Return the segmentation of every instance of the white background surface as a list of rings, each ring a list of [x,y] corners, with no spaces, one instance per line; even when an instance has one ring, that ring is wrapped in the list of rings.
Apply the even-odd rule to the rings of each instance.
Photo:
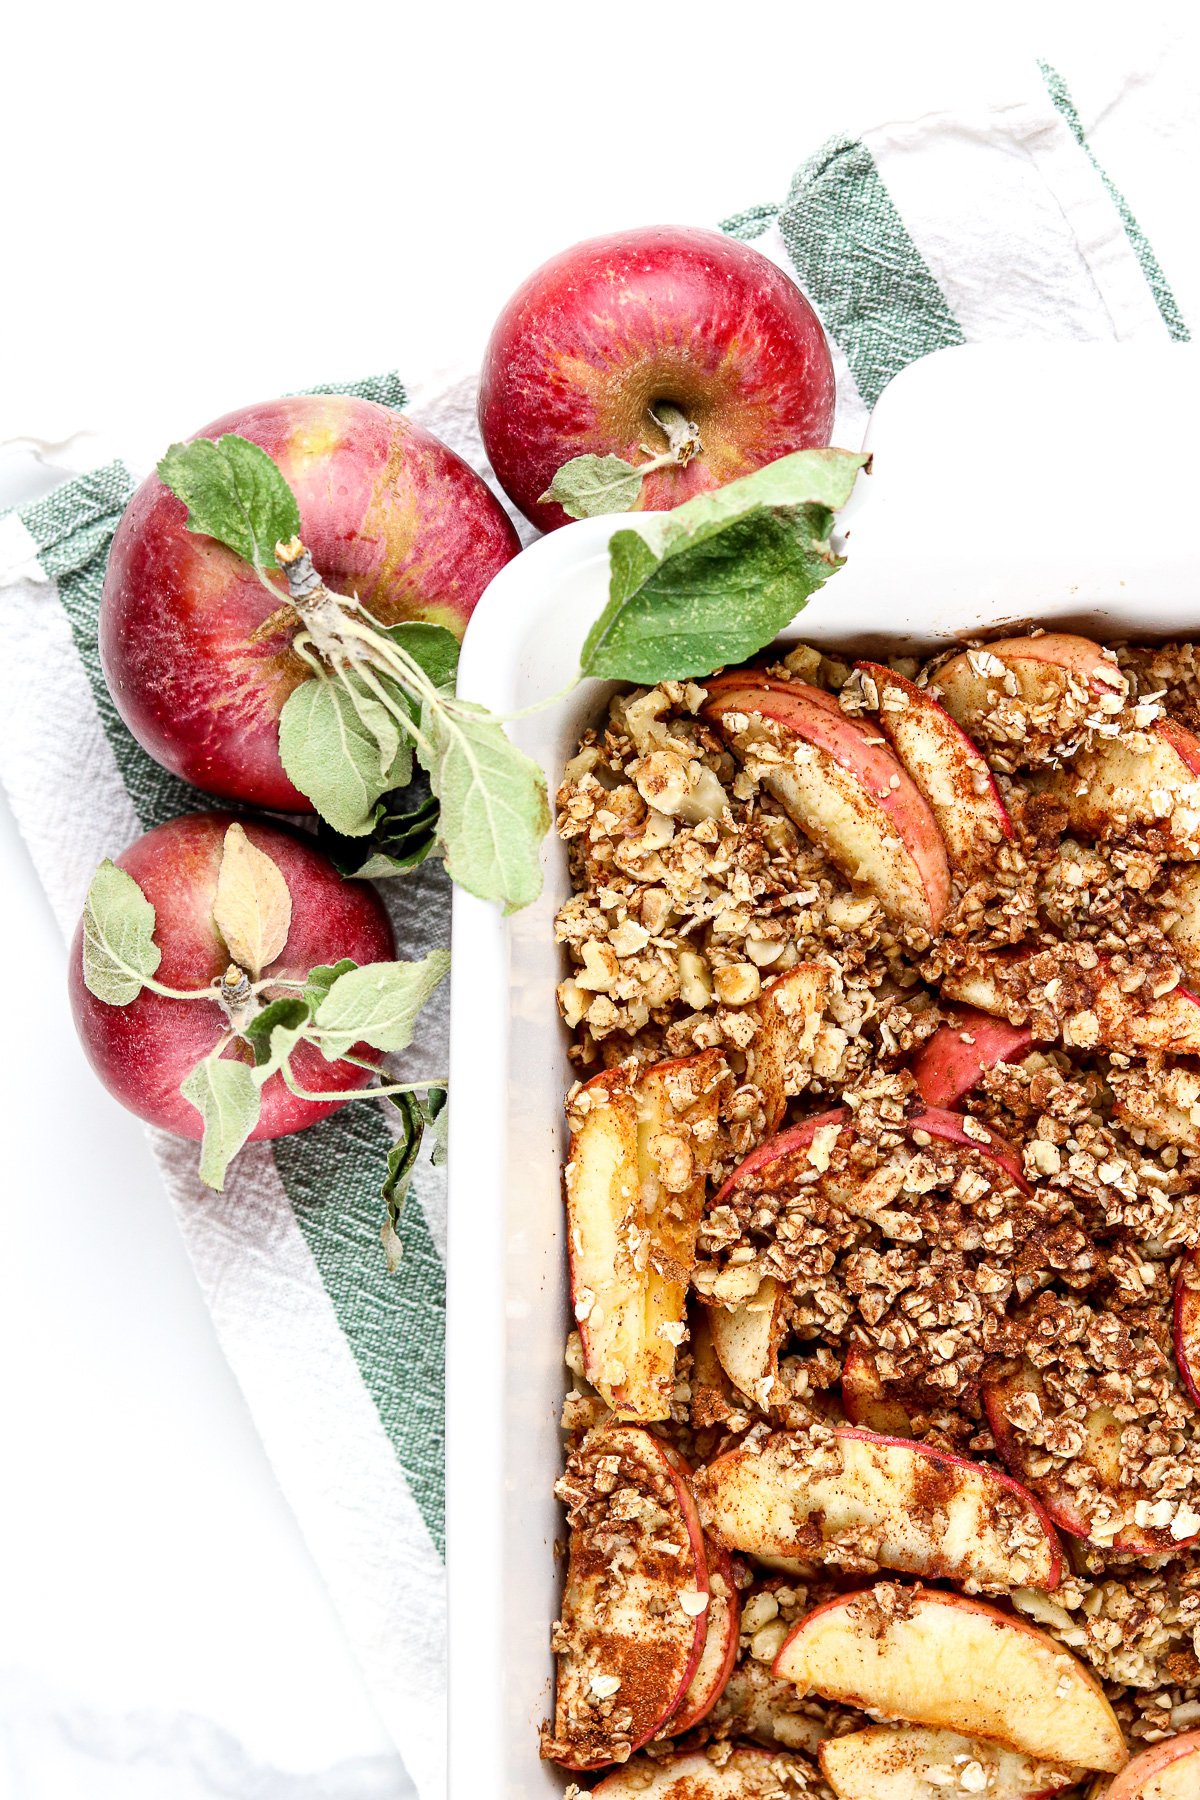
[[[826,4],[587,7],[326,4],[30,6],[5,28],[0,116],[0,437],[60,442],[88,428],[141,464],[226,408],[282,390],[397,367],[409,380],[478,356],[495,313],[515,284],[544,257],[582,235],[666,219],[711,223],[752,203],[783,200],[794,166],[828,135],[1003,81],[1005,60],[1036,52],[1065,74],[1101,158],[1132,203],[1186,311],[1200,311],[1194,176],[1168,126],[1196,104],[1196,58],[1185,6],[1007,8],[1004,29],[961,23],[983,9]],[[51,1800],[217,1795],[292,1800],[401,1796],[405,1782],[219,1352],[139,1128],[96,1087],[74,1042],[63,991],[64,950],[7,810],[0,819],[0,921],[5,949],[0,1084],[4,1109],[0,1295],[0,1795]],[[25,459],[0,453],[0,506],[46,483]]]

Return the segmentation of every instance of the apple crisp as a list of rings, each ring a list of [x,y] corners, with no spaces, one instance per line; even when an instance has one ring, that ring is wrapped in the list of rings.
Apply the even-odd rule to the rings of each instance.
[[[930,658],[856,663],[801,645],[776,662],[617,694],[565,769],[556,802],[574,890],[555,921],[567,968],[557,994],[574,1070],[565,1186],[574,1311],[562,1494],[571,1506],[567,1599],[555,1633],[559,1703],[542,1752],[573,1771],[608,1771],[608,1800],[652,1786],[694,1800],[768,1790],[853,1800],[896,1778],[895,1794],[1058,1792],[1082,1796],[1137,1749],[1200,1725],[1200,999],[1200,670],[1193,645],[1107,647],[1061,633],[1039,632]],[[993,1638],[1026,1692],[992,1695],[987,1675],[937,1713],[929,1688]],[[923,1632],[948,1662],[921,1665]]]

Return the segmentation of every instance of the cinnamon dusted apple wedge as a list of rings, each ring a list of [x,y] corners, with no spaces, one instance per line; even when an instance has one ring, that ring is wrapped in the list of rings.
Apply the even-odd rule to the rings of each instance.
[[[571,1457],[554,1493],[568,1505],[570,1528],[568,1571],[560,1621],[554,1627],[551,1644],[558,1658],[554,1730],[543,1737],[542,1756],[579,1770],[622,1761],[666,1724],[687,1693],[706,1644],[709,1585],[703,1535],[683,1463],[649,1432],[634,1426],[612,1426],[591,1432]]]
[[[1159,718],[1143,731],[1131,730],[1120,737],[1097,742],[1051,776],[1045,791],[1062,803],[1071,829],[1088,838],[1126,837],[1132,830],[1160,833],[1170,856],[1187,860],[1200,859],[1200,738],[1170,718]]]
[[[619,1416],[653,1420],[669,1417],[676,1348],[683,1338],[686,1289],[715,1134],[719,1093],[728,1071],[722,1054],[712,1049],[690,1058],[658,1064],[634,1076],[624,1069],[605,1071],[573,1094],[567,1110],[572,1133],[566,1179],[572,1302],[582,1338],[585,1375]]]
[[[732,1558],[725,1549],[706,1536],[705,1549],[709,1580],[709,1603],[706,1615],[706,1635],[703,1649],[690,1683],[678,1707],[660,1733],[660,1737],[675,1737],[689,1731],[709,1715],[725,1689],[737,1659],[741,1608]]]
[[[853,1344],[848,1351],[843,1365],[841,1387],[843,1410],[851,1424],[881,1435],[894,1438],[911,1438],[914,1434],[908,1412],[901,1402],[889,1397],[887,1390],[877,1371],[873,1354],[859,1346]]]
[[[912,1060],[911,1068],[921,1097],[930,1107],[951,1108],[977,1085],[986,1071],[1001,1063],[1019,1063],[1032,1047],[1032,1033],[1028,1025],[1013,1026],[980,1010],[964,1007],[955,1011],[954,1017],[927,1039]]]
[[[909,1440],[882,1437],[853,1428],[838,1427],[814,1439],[803,1433],[779,1432],[752,1448],[739,1448],[717,1459],[697,1477],[695,1491],[705,1527],[720,1543],[753,1556],[822,1557],[849,1548],[869,1563],[933,1578],[961,1581],[973,1591],[1006,1592],[1018,1587],[1052,1588],[1058,1582],[1061,1560],[1057,1537],[1040,1505],[1015,1481],[991,1468]]]
[[[1174,1345],[1179,1372],[1194,1403],[1200,1408],[1200,1251],[1193,1249],[1184,1256],[1176,1280],[1174,1295],[1173,1326]]]
[[[787,1289],[772,1277],[764,1277],[754,1294],[728,1306],[716,1305],[709,1308],[709,1326],[714,1351],[728,1378],[763,1411],[768,1410],[778,1378],[778,1351],[786,1326]]]
[[[1091,640],[1073,634],[1048,632],[1033,636],[1006,639],[960,653],[935,671],[928,688],[975,743],[984,749],[993,767],[1006,772],[1050,762],[1073,748],[1088,734],[1108,726],[1125,705],[1129,687],[1113,656]]]
[[[941,1730],[906,1726],[873,1726],[864,1730],[823,1740],[819,1751],[820,1768],[841,1800],[942,1800],[946,1794],[983,1794],[987,1800],[1040,1800],[1086,1777],[1087,1770],[1036,1759],[998,1743]]]
[[[795,1794],[795,1800],[824,1800],[827,1793],[810,1761],[796,1754],[737,1744],[718,1762],[699,1752],[634,1759],[599,1783],[591,1792],[605,1800],[758,1800],[781,1800],[781,1796]]]
[[[780,803],[792,819],[848,878],[868,884],[888,916],[931,933],[937,931],[950,900],[950,874],[945,847],[932,809],[900,761],[874,731],[843,713],[831,696],[804,683],[750,677],[737,683],[724,677],[710,683],[704,717],[717,727],[738,757]]]
[[[951,866],[971,879],[993,868],[998,846],[1013,837],[1013,826],[983,755],[946,709],[927,690],[880,664],[863,660],[855,665],[856,676],[843,692],[842,704],[858,700],[876,716],[878,725],[932,810],[948,852]]]
[[[1044,1633],[981,1602],[951,1593],[879,1583],[874,1588],[842,1597],[814,1610],[795,1627],[776,1659],[773,1671],[802,1690],[898,1719],[996,1741],[1035,1759],[1109,1772],[1120,1770],[1129,1759],[1120,1725],[1092,1673]]]
[[[946,972],[941,983],[942,994],[1018,1025],[1029,1024],[1034,1042],[1053,1042],[1060,1038],[1066,1047],[1155,1050],[1187,1055],[1200,1054],[1200,999],[1176,980],[1178,969],[1164,977],[1175,984],[1157,992],[1150,979],[1128,992],[1122,985],[1123,972],[1113,969],[1113,958],[1090,951],[1086,966],[1076,959],[1068,945],[1051,949],[1002,953],[991,957],[983,968]]]
[[[1007,1372],[984,1382],[980,1394],[997,1449],[1006,1466],[1035,1493],[1053,1521],[1075,1537],[1127,1553],[1147,1555],[1167,1551],[1195,1542],[1200,1532],[1200,1516],[1188,1502],[1129,1485],[1122,1477],[1122,1439],[1125,1427],[1110,1404],[1089,1404],[1081,1421],[1070,1420],[1066,1434],[1052,1429],[1056,1411],[1036,1366],[1024,1356]],[[1068,1463],[1046,1455],[1047,1429],[1061,1452],[1071,1451]]]
[[[830,981],[830,970],[822,963],[800,963],[765,985],[758,1006],[761,1022],[747,1049],[746,1082],[756,1085],[762,1094],[766,1133],[776,1132],[786,1112],[788,1099],[801,1091],[802,1080],[808,1075]]]
[[[1152,1746],[1130,1762],[1107,1791],[1105,1800],[1195,1800],[1200,1793],[1200,1731],[1193,1730]]]

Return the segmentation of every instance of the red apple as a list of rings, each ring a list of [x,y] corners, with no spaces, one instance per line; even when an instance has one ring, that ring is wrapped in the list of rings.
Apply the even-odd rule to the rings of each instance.
[[[290,646],[299,624],[275,603],[247,563],[215,540],[186,530],[187,507],[152,473],[138,489],[121,519],[110,550],[99,623],[101,662],[119,712],[139,742],[157,761],[206,792],[290,813],[315,810],[284,773],[278,750],[278,716],[288,696],[312,672]],[[385,625],[412,618],[442,625],[461,637],[472,608],[489,581],[520,548],[512,523],[479,477],[439,440],[389,408],[347,396],[279,399],[230,413],[194,435],[211,439],[234,433],[258,445],[274,459],[297,497],[304,542],[329,589],[357,597]]]
[[[738,1166],[722,1186],[712,1204],[714,1208],[723,1204],[734,1191],[753,1175],[760,1173],[780,1159],[812,1145],[816,1132],[821,1128],[844,1124],[851,1116],[848,1108],[842,1107],[810,1118],[769,1139],[748,1155]]]
[[[932,1108],[951,1107],[977,1085],[985,1071],[1002,1062],[1017,1062],[1028,1053],[1033,1041],[1029,1027],[1013,1025],[971,1008],[962,1008],[923,1045],[912,1060],[911,1068],[921,1098]]]
[[[647,460],[639,446],[665,451],[668,441],[651,408],[670,403],[698,428],[701,448],[685,466],[672,465],[647,476],[634,510],[666,510],[799,449],[830,443],[834,409],[834,370],[820,323],[805,297],[784,272],[748,245],[705,229],[659,226],[618,233],[577,244],[538,268],[512,296],[495,325],[484,359],[478,416],[487,455],[500,484],[525,515],[546,531],[569,521],[559,504],[538,504],[560,466],[583,454],[614,454],[634,464]]]
[[[660,1734],[663,1738],[677,1736],[689,1731],[710,1713],[723,1692],[737,1660],[741,1606],[732,1559],[722,1547],[705,1537],[705,1549],[709,1580],[709,1604],[706,1615],[706,1633],[703,1650],[688,1688],[678,1708]]]
[[[1158,1743],[1145,1750],[1126,1766],[1106,1793],[1105,1800],[1194,1800],[1200,1792],[1200,1730],[1193,1730]]]
[[[91,1065],[112,1096],[148,1123],[198,1141],[203,1131],[201,1114],[179,1091],[182,1081],[228,1029],[218,1002],[170,1000],[145,988],[126,1006],[110,1006],[93,995],[83,983],[81,922],[70,951],[69,987],[76,1027]],[[203,988],[226,971],[231,959],[214,923],[213,906],[229,816],[212,813],[176,818],[147,833],[114,861],[136,881],[156,911],[155,940],[162,954],[156,977],[163,985],[184,990]],[[349,957],[361,965],[395,958],[392,928],[381,902],[369,883],[345,882],[312,843],[276,827],[247,820],[240,822],[254,847],[268,854],[282,873],[293,904],[285,950],[263,970],[263,977],[302,980],[313,967]],[[338,1107],[296,1097],[276,1072],[261,1089],[261,1114],[251,1139],[275,1138],[312,1124]],[[312,1092],[360,1089],[371,1077],[350,1062],[327,1062],[315,1046],[301,1042],[291,1056],[296,1084]],[[375,1061],[379,1055],[364,1045],[353,1052]]]

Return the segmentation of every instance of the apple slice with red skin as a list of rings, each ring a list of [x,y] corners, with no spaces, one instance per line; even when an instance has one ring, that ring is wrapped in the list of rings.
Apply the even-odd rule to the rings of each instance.
[[[1018,1063],[1030,1050],[1033,1040],[1028,1026],[1015,1026],[972,1008],[962,1008],[921,1046],[909,1064],[921,1097],[930,1107],[951,1108],[977,1085],[985,1072],[1000,1063]]]
[[[544,1740],[542,1754],[573,1769],[589,1769],[621,1760],[662,1728],[686,1695],[705,1647],[709,1586],[703,1534],[684,1461],[648,1432],[636,1426],[611,1426],[593,1431],[571,1458],[555,1492],[572,1508],[568,1570],[561,1615],[552,1644],[558,1657],[554,1737]],[[620,1541],[624,1566],[617,1571],[613,1556]]]
[[[1178,1055],[1200,1054],[1200,999],[1181,984],[1138,1008],[1139,993],[1124,994],[1106,956],[1101,956],[1085,987],[1086,1005],[1077,1010],[1094,1015],[1096,1034],[1085,1047],[1101,1046],[1123,1049],[1168,1051]],[[1007,953],[994,958],[998,970],[950,971],[941,978],[941,995],[1013,1022],[1030,1016],[1034,1009],[999,977],[1007,970],[1020,974],[1022,964],[1045,951]],[[1036,1042],[1052,1042],[1062,1031],[1045,1038],[1034,1024]],[[1068,1041],[1079,1041],[1077,1032]]]
[[[818,1752],[821,1770],[841,1800],[941,1800],[948,1788],[955,1794],[976,1791],[986,1794],[986,1800],[1040,1800],[1086,1777],[1086,1770],[1036,1760],[994,1742],[927,1727],[877,1725],[847,1735],[823,1739]],[[974,1764],[983,1779],[976,1790],[967,1788],[961,1779]]]
[[[1068,766],[1054,772],[1044,790],[1063,804],[1070,830],[1094,839],[1125,835],[1131,826],[1162,832],[1170,854],[1190,861],[1200,857],[1200,738],[1171,718],[1159,718],[1130,742],[1120,738],[1097,740],[1090,749],[1080,751]]]
[[[1173,1316],[1174,1346],[1180,1375],[1194,1403],[1200,1408],[1200,1294],[1200,1252],[1192,1248],[1184,1257],[1175,1283]]]
[[[1115,664],[1094,641],[1068,633],[1049,632],[1036,636],[1000,640],[957,655],[936,671],[929,685],[951,716],[976,744],[988,744],[995,760],[1013,768],[1022,762],[1042,762],[1064,740],[1075,740],[1106,697],[1126,699],[1127,682]],[[1043,724],[1034,723],[1033,714],[1044,715],[1046,707],[1054,709]],[[1015,694],[1006,694],[1005,681],[1016,688]],[[1024,727],[1010,734],[1006,723]]]
[[[999,1132],[975,1119],[940,1107],[927,1106],[924,1111],[911,1117],[906,1124],[907,1135],[920,1144],[920,1134],[958,1148],[978,1153],[993,1161],[1022,1193],[1028,1196],[1033,1190],[1023,1174],[1017,1152]]]
[[[940,703],[915,683],[877,663],[860,660],[854,668],[875,686],[878,704],[873,708],[881,730],[932,809],[953,866],[972,878],[993,868],[998,845],[1014,836],[1012,823],[987,763],[977,747]]]
[[[719,1765],[701,1751],[634,1759],[598,1783],[591,1792],[603,1800],[753,1800],[757,1796],[777,1800],[781,1792],[793,1792],[801,1796],[811,1791],[815,1772],[810,1761],[783,1751],[738,1744]],[[793,1785],[787,1781],[790,1769],[798,1771]]]
[[[696,1478],[695,1493],[708,1532],[727,1547],[752,1556],[823,1557],[827,1545],[856,1530],[873,1546],[865,1551],[883,1566],[926,1577],[967,1582],[977,1591],[1007,1592],[1016,1587],[1054,1588],[1060,1576],[1061,1554],[1057,1536],[1041,1506],[1016,1481],[994,1469],[908,1439],[883,1437],[851,1427],[836,1427],[833,1434],[842,1467],[832,1472],[806,1462],[805,1440],[797,1434],[779,1431],[751,1450],[740,1447],[715,1460]]]
[[[792,1629],[773,1666],[773,1673],[825,1698],[907,1721],[994,1740],[1038,1759],[1114,1773],[1125,1765],[1129,1756],[1118,1721],[1095,1676],[1047,1634],[982,1602],[947,1592],[882,1584],[819,1606]]]
[[[1153,1745],[1129,1762],[1105,1793],[1104,1800],[1195,1800],[1200,1793],[1200,1730],[1194,1730]]]
[[[858,1345],[851,1345],[844,1362],[841,1383],[842,1408],[852,1425],[886,1437],[910,1439],[915,1435],[907,1411],[899,1401],[888,1398],[885,1386],[878,1374],[872,1354]]]
[[[737,1660],[741,1607],[732,1558],[726,1550],[706,1535],[705,1546],[709,1583],[709,1601],[704,1646],[690,1684],[677,1710],[660,1733],[661,1737],[674,1737],[690,1730],[710,1713],[724,1691]]]
[[[848,878],[869,884],[887,915],[935,933],[948,909],[951,887],[946,849],[930,806],[897,757],[867,727],[843,713],[829,695],[802,682],[721,689],[706,702],[701,715],[717,726],[743,761],[764,748],[781,748],[786,757],[763,774],[763,784],[795,822]]]
[[[716,1305],[709,1307],[709,1323],[713,1347],[720,1364],[734,1385],[764,1412],[768,1408],[778,1376],[778,1349],[785,1330],[788,1294],[785,1284],[765,1276],[754,1294],[728,1306]]]
[[[1075,1491],[1056,1470],[1038,1477],[1031,1472],[1031,1464],[1042,1453],[1009,1418],[1009,1411],[1027,1395],[1044,1411],[1045,1389],[1037,1370],[1026,1357],[1008,1376],[983,1383],[980,1396],[1000,1457],[1008,1469],[1035,1494],[1055,1523],[1074,1537],[1096,1543],[1095,1526],[1080,1509]],[[1140,1500],[1156,1498],[1122,1487],[1120,1477],[1120,1449],[1123,1426],[1108,1406],[1091,1407],[1085,1419],[1086,1445],[1080,1457],[1094,1469],[1115,1507],[1125,1510]],[[1171,1551],[1198,1540],[1195,1536],[1177,1540],[1166,1527],[1126,1525],[1106,1544],[1115,1551],[1144,1556]]]
[[[572,1137],[565,1177],[572,1300],[583,1346],[585,1375],[619,1416],[653,1420],[669,1417],[676,1348],[682,1337],[688,1273],[694,1261],[695,1237],[704,1197],[705,1176],[714,1140],[720,1084],[727,1072],[722,1053],[712,1050],[654,1065],[633,1078],[623,1069],[606,1071],[590,1080],[568,1103]]]

